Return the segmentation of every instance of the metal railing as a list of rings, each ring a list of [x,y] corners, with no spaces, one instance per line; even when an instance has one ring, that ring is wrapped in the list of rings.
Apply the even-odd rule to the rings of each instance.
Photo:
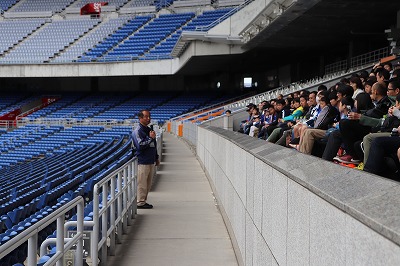
[[[122,166],[94,185],[93,194],[93,214],[91,222],[84,218],[83,225],[85,230],[84,233],[90,232],[90,248],[86,250],[90,252],[88,257],[92,266],[105,265],[107,260],[107,255],[115,255],[115,248],[117,243],[121,243],[121,236],[127,233],[127,226],[132,225],[137,209],[136,205],[137,173],[137,159],[135,156]],[[77,221],[67,221],[63,226],[63,228],[57,228],[57,238],[46,239],[42,244],[40,250],[40,256],[46,255],[48,245],[63,241],[62,237],[77,232],[74,230],[69,230],[77,225]],[[59,235],[60,230],[64,233]],[[100,262],[99,259],[99,252],[100,254]]]
[[[247,94],[246,94],[226,100],[222,102],[204,107],[200,109],[196,109],[196,111],[194,111],[180,115],[171,119],[171,121],[177,120],[190,116],[198,114],[204,115],[213,113],[216,109],[218,109],[222,108],[226,105],[230,103],[235,102],[243,98],[244,97],[252,95],[253,94],[249,93]]]
[[[28,241],[28,247],[27,266],[37,266],[37,256],[39,232],[43,230],[48,226],[55,221],[57,221],[57,231],[56,252],[45,264],[45,266],[55,264],[59,266],[63,265],[64,254],[76,245],[75,260],[75,265],[80,266],[83,264],[83,226],[84,202],[83,198],[80,196],[68,202],[64,205],[47,216],[17,235],[13,238],[0,246],[0,259],[4,257],[8,254]],[[71,238],[66,238],[63,232],[64,232],[65,214],[76,207],[77,209],[77,231],[75,236]]]
[[[354,69],[370,64],[379,62],[379,60],[390,55],[390,47],[385,47],[380,49],[351,58],[350,67],[350,68]]]
[[[28,124],[32,124],[49,125],[47,126],[56,125],[60,125],[68,127],[75,126],[103,126],[107,127],[120,126],[130,126],[135,127],[138,123],[138,119],[96,119],[94,118],[86,119],[64,118],[63,119],[57,118],[40,118],[32,119],[25,117],[17,120],[16,125],[17,127],[24,126]],[[6,125],[13,126],[11,125],[16,122],[12,121]],[[0,126],[4,125],[2,123],[4,121],[0,121],[0,125]],[[157,121],[152,121],[153,123],[157,123]]]
[[[353,57],[349,60],[342,60],[325,66],[325,75],[326,75],[342,71],[347,71],[350,69],[358,69],[366,66],[366,65],[379,62],[380,59],[386,57],[390,55],[390,47],[384,47],[364,54]]]
[[[110,244],[109,251],[110,255],[115,255],[115,244],[121,240],[115,237],[127,233],[127,226],[132,224],[137,208],[136,204],[137,172],[137,157],[133,158],[122,167],[111,174],[94,185],[93,196],[93,219],[94,223],[93,230],[93,235],[91,243],[91,253],[92,265],[97,265],[97,258],[100,251],[100,263],[105,265],[107,258],[107,239],[110,238]]]
[[[212,22],[208,25],[202,26],[197,26],[195,29],[195,31],[207,31],[220,23],[226,19],[239,11],[250,3],[254,1],[255,0],[246,0],[245,2],[239,5],[231,10],[221,17],[216,20]]]
[[[348,61],[346,60],[342,60],[328,65],[325,68],[325,74],[330,74],[341,71],[345,71],[348,67]]]

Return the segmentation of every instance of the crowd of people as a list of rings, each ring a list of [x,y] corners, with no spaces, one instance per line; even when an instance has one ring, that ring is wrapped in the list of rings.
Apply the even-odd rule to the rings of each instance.
[[[321,84],[316,91],[303,90],[286,96],[280,95],[275,99],[263,101],[257,105],[251,103],[246,107],[250,117],[240,123],[240,132],[273,143],[294,149],[305,154],[310,154],[349,167],[400,180],[399,166],[400,154],[400,138],[398,132],[400,132],[400,62],[393,66],[390,62],[375,64],[371,71],[364,71],[342,79],[336,84],[329,88]]]

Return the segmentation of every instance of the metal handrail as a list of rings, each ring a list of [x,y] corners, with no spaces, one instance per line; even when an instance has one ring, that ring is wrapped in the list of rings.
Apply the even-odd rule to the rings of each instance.
[[[84,202],[83,198],[79,196],[66,203],[64,205],[36,223],[17,235],[12,239],[0,246],[0,259],[4,257],[11,252],[28,241],[28,249],[27,266],[36,266],[37,264],[38,236],[39,232],[43,230],[53,222],[57,220],[57,238],[56,253],[47,261],[45,265],[54,265],[55,262],[58,265],[62,265],[62,262],[65,252],[71,249],[76,244],[76,263],[78,266],[82,266],[83,262],[83,226]],[[65,214],[76,207],[77,209],[77,234],[72,238],[65,239],[63,232],[63,230],[65,219]]]
[[[127,232],[127,226],[131,224],[136,213],[137,163],[137,157],[133,158],[120,168],[116,170],[94,185],[93,194],[93,221],[95,221],[93,228],[93,235],[91,245],[91,253],[92,265],[97,265],[97,260],[100,250],[101,258],[101,264],[107,260],[107,238],[110,238],[110,255],[115,254],[116,234],[119,236]],[[102,198],[100,206],[100,197]],[[101,229],[100,227],[101,220]]]
[[[389,56],[390,52],[390,47],[384,47],[379,49],[363,54],[353,57],[349,60],[342,60],[325,66],[325,75],[327,75],[335,73],[341,71],[346,71],[349,69],[354,69],[362,67],[368,64],[375,63],[379,61],[379,59]]]
[[[202,26],[197,26],[195,29],[195,31],[207,31],[213,27],[217,25],[229,17],[236,13],[240,10],[246,6],[250,3],[254,1],[255,0],[246,0],[245,2],[239,5],[228,12],[221,17],[216,20],[212,22],[208,25]]]
[[[54,125],[61,125],[70,127],[71,126],[89,125],[98,126],[103,126],[107,127],[110,126],[130,126],[135,127],[138,123],[138,121],[133,119],[127,119],[123,120],[119,119],[97,119],[93,118],[81,120],[76,119],[72,118],[62,118],[64,119],[56,118],[40,118],[32,119],[25,117],[18,120],[16,126],[18,127],[29,124]],[[0,125],[1,127],[1,120]]]
[[[194,111],[180,115],[169,120],[172,121],[178,120],[181,118],[191,115],[197,115],[195,114],[203,115],[204,113],[204,111],[208,110],[211,112],[215,111],[217,109],[224,108],[224,106],[228,104],[239,100],[243,98],[244,97],[251,95],[251,93],[250,93],[243,95],[232,98],[222,102],[204,107],[200,109],[196,109],[196,111]]]

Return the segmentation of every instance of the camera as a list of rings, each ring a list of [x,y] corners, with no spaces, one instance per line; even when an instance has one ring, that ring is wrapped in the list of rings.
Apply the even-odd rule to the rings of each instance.
[[[399,135],[399,133],[397,128],[393,128],[391,132],[391,136],[394,137],[400,136]]]

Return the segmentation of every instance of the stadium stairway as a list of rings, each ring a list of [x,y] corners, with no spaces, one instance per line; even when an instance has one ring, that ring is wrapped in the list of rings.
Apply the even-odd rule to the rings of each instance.
[[[193,266],[200,265],[238,265],[230,238],[221,215],[215,203],[207,178],[195,157],[186,144],[170,134],[164,134],[162,160],[152,190],[149,195],[149,203],[154,204],[154,208],[150,210],[138,210],[134,225],[129,227],[129,233],[122,236],[122,245],[117,245],[116,254],[108,257],[108,265],[126,266],[131,265],[189,265]]]

